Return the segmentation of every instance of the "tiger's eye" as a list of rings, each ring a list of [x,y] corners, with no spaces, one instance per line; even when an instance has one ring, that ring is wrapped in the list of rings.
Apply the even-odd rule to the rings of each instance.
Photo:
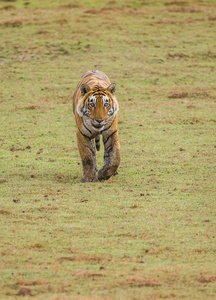
[[[95,108],[95,104],[92,100],[91,103],[90,101],[88,105],[90,106],[88,107]]]
[[[106,101],[104,104],[105,109],[106,108],[109,107],[109,101]]]

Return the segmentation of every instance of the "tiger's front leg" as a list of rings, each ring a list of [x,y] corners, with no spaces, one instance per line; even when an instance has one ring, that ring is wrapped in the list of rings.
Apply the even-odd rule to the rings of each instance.
[[[104,166],[98,173],[98,178],[100,181],[109,179],[112,175],[115,175],[118,167],[120,163],[120,144],[117,130],[108,135],[104,135],[103,138],[105,152],[104,153]]]
[[[98,181],[96,172],[97,168],[96,163],[96,154],[95,147],[93,142],[94,141],[89,138],[84,136],[78,131],[77,132],[77,139],[79,151],[80,154],[83,167],[83,176],[81,180],[81,182],[94,182]]]

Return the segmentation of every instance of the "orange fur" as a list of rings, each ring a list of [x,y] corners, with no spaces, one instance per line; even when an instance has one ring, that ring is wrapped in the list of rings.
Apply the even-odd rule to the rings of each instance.
[[[117,119],[118,103],[114,94],[115,92],[116,85],[111,83],[106,74],[100,71],[94,70],[85,73],[78,85],[73,96],[73,111],[75,115],[76,125],[77,141],[83,167],[83,176],[80,182],[99,181],[108,179],[117,173],[117,169],[120,163],[120,145],[117,127]],[[104,148],[104,165],[97,175],[96,152],[93,139],[95,139],[96,147],[98,151],[100,147],[100,134],[103,138]]]

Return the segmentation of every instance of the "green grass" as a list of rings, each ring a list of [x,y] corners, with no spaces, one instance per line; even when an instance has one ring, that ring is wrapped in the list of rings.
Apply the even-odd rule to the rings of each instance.
[[[0,223],[1,227],[0,250],[1,257],[0,299],[33,299],[215,299],[216,289],[215,257],[216,251],[215,201],[216,197],[216,170],[215,164],[216,150],[215,25],[216,1],[138,1],[68,1],[7,1],[0,1],[0,69],[0,104],[1,108],[0,129]],[[118,175],[105,182],[81,184],[82,170],[76,142],[75,123],[72,111],[72,94],[83,73],[91,69],[103,70],[118,87],[117,96],[120,105],[119,118],[119,130],[122,158]],[[98,155],[99,166],[102,166],[103,150]]]

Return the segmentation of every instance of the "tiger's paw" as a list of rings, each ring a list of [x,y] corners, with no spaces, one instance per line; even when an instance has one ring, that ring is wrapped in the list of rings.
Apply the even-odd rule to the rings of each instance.
[[[89,178],[85,176],[83,176],[80,182],[82,183],[89,182],[98,182],[99,181],[97,177],[91,178]]]
[[[104,172],[103,169],[98,172],[98,177],[99,181],[102,181],[107,180],[111,177],[106,173],[108,172]]]

